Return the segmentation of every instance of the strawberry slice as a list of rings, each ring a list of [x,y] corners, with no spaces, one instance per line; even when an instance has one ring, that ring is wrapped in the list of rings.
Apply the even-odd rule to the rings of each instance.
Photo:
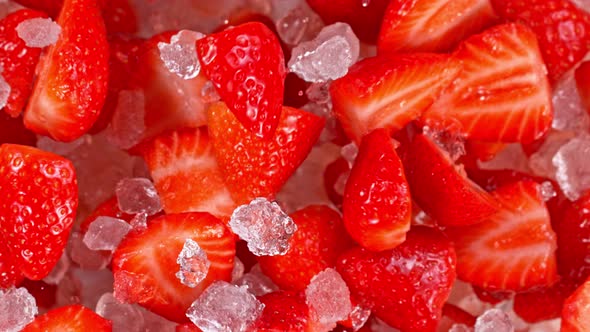
[[[395,52],[442,52],[451,50],[461,41],[472,34],[477,33],[494,24],[497,19],[489,0],[456,0],[451,2],[444,0],[431,1],[427,0],[403,0],[399,1],[391,1],[386,10],[379,36],[378,53]]]
[[[326,206],[309,206],[292,214],[291,217],[297,226],[297,230],[289,241],[290,248],[285,255],[267,256],[259,257],[260,266],[265,275],[269,276],[281,289],[303,291],[314,276],[328,268],[334,267],[338,256],[345,250],[352,246],[352,241],[347,234],[340,216],[338,213]]]
[[[576,69],[575,73],[576,85],[581,98],[583,103],[586,108],[587,112],[590,113],[590,61],[585,61]]]
[[[534,33],[524,25],[516,24],[506,24],[494,27],[478,35],[472,36],[461,44],[454,54],[455,59],[463,62],[464,69],[453,83],[424,115],[424,122],[430,127],[457,131],[471,139],[492,142],[514,142],[529,143],[541,137],[550,129],[552,118],[551,92],[545,69]]]
[[[48,135],[59,141],[72,141],[87,132],[97,119],[104,103],[107,91],[109,54],[105,28],[101,15],[98,0],[65,0],[57,22],[62,28],[58,41],[49,48],[37,67],[38,78],[24,116],[25,124],[28,128],[39,134]]]
[[[343,204],[343,219],[347,230],[354,240],[367,249],[378,251],[392,249],[405,241],[406,234],[409,230],[412,212],[412,203],[410,195],[410,189],[403,170],[401,161],[396,153],[394,143],[385,129],[377,129],[363,137],[358,154],[345,188]]]
[[[491,196],[467,178],[462,168],[454,164],[447,153],[441,150],[430,138],[422,134],[415,136],[411,142],[401,145],[400,154],[413,197],[421,208],[438,223],[445,226],[457,226],[474,224],[481,222],[498,211],[499,207]]]
[[[446,233],[454,242],[458,257],[457,274],[463,280],[491,291],[501,290],[524,291],[535,287],[550,286],[558,280],[555,251],[557,247],[555,234],[551,228],[549,213],[538,191],[538,184],[531,181],[521,181],[500,187],[493,194],[502,205],[502,210],[481,223],[474,225],[462,227],[447,228]]]
[[[57,155],[26,146],[5,144],[0,147],[0,190],[3,194],[3,199],[0,205],[0,233],[8,247],[18,267],[27,278],[37,280],[44,278],[52,269],[63,253],[73,222],[78,203],[77,181],[72,162]]]
[[[112,332],[112,322],[98,315],[91,310],[81,305],[69,305],[52,310],[42,315],[36,317],[34,321],[25,327],[21,332],[38,332],[57,331],[80,332],[92,331],[95,332]]]
[[[569,281],[563,279],[551,287],[547,288],[543,288],[529,292],[519,293],[514,296],[514,304],[513,308],[515,313],[524,320],[530,323],[534,323],[556,318],[560,317],[563,309],[563,305],[565,301],[576,289],[576,285]]]
[[[522,23],[530,27],[535,34],[539,43],[542,55],[548,71],[549,78],[555,83],[560,76],[571,68],[584,57],[590,48],[590,14],[574,5],[570,0],[491,0],[496,13],[502,18],[511,21]]]
[[[351,67],[347,75],[333,82],[330,88],[334,111],[348,136],[359,143],[362,136],[377,128],[386,128],[391,132],[402,128],[411,121],[417,118],[429,107],[442,91],[457,75],[461,66],[459,62],[453,60],[447,55],[425,54],[389,55],[383,55],[362,60]]]
[[[226,183],[236,203],[241,204],[248,203],[256,197],[270,197],[279,191],[282,186],[305,159],[319,136],[324,125],[324,119],[304,111],[287,107],[283,108],[277,130],[270,139],[261,139],[242,126],[238,120],[230,111],[224,103],[216,103],[209,108],[209,132],[213,141],[214,150]]]
[[[309,309],[306,303],[305,297],[300,293],[283,290],[267,294],[257,299],[264,304],[264,310],[253,326],[254,330],[258,332],[293,331],[310,331],[309,320]]]
[[[225,184],[212,148],[212,144],[206,128],[176,130],[163,133],[153,139],[140,144],[138,150],[147,164],[166,213],[177,213],[197,211],[208,212],[219,217],[229,217],[236,207]]]
[[[115,279],[115,296],[121,300],[138,303],[150,310],[170,320],[183,323],[188,321],[185,312],[193,301],[212,283],[217,280],[230,280],[235,254],[235,246],[233,234],[222,222],[208,213],[194,212],[190,213],[164,215],[151,221],[146,231],[130,233],[121,243],[113,255],[112,266]],[[175,275],[180,266],[175,262],[187,239],[191,239],[199,244],[200,248],[205,252],[210,263],[206,278],[193,289],[181,283]]]
[[[250,22],[235,27],[206,37],[197,41],[197,49],[201,59],[202,67],[206,75],[213,83],[222,99],[226,103],[237,118],[247,129],[259,137],[271,138],[278,125],[283,102],[284,82],[286,75],[285,61],[281,46],[276,36],[270,29],[260,22]]]
[[[587,332],[590,325],[590,281],[588,280],[583,284],[565,301],[561,317],[562,319],[560,332]]]
[[[431,228],[416,226],[407,235],[406,241],[394,249],[380,252],[372,252],[360,247],[353,248],[343,254],[338,260],[337,269],[349,287],[352,296],[358,299],[364,307],[371,309],[376,316],[391,326],[404,331],[435,331],[442,314],[443,305],[449,296],[455,277],[456,256],[451,243],[439,232]]]
[[[57,17],[63,4],[64,0],[14,0],[14,2],[18,3],[26,7],[37,10],[47,13],[50,17]]]
[[[27,47],[25,43],[18,35],[15,28],[22,22],[34,18],[44,18],[48,16],[44,13],[32,10],[24,9],[10,14],[0,21],[0,62],[1,74],[10,87],[10,94],[4,109],[6,113],[13,117],[20,115],[31,93],[35,68],[39,60],[41,52],[41,48]]]

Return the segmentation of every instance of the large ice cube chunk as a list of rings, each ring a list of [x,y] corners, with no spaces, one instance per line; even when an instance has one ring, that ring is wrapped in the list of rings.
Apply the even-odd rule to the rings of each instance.
[[[19,37],[25,42],[26,46],[42,48],[56,43],[61,32],[61,27],[50,18],[42,18],[41,17],[28,19],[23,21],[16,27],[16,31]]]
[[[11,332],[17,332],[24,328],[28,324],[33,321],[35,316],[38,312],[38,310],[35,299],[27,290],[26,288],[12,288],[4,290],[0,290],[0,331]]]
[[[119,207],[123,212],[130,214],[136,214],[144,212],[148,215],[152,215],[162,210],[162,205],[157,192],[152,182],[145,178],[125,178],[118,182],[116,189],[116,194]]]
[[[590,188],[590,163],[587,162],[590,160],[590,135],[582,135],[574,138],[565,144],[560,148],[552,159],[552,162],[556,169],[556,179],[560,187],[569,200],[575,200],[579,198],[582,192]]]
[[[92,250],[108,250],[112,251],[116,249],[121,241],[129,232],[132,228],[131,225],[123,220],[106,216],[100,216],[91,223],[83,239],[85,245]]]
[[[513,332],[514,328],[510,319],[507,314],[503,311],[497,308],[493,308],[488,310],[478,317],[476,321],[475,328],[475,332]]]
[[[180,270],[176,273],[176,277],[185,285],[192,288],[196,287],[206,277],[211,264],[207,258],[207,254],[198,244],[198,243],[191,239],[186,239],[183,247],[177,259],[177,262],[180,266]]]
[[[350,299],[350,292],[346,284],[338,272],[330,267],[313,277],[305,291],[306,301],[310,309],[310,312],[313,318],[325,327],[327,331],[335,327],[337,322],[341,320],[346,319],[352,310],[352,305]]]
[[[158,43],[158,48],[160,52],[160,57],[167,69],[171,72],[186,80],[194,78],[199,75],[201,67],[197,54],[196,47],[196,41],[204,37],[202,33],[186,30],[182,30],[170,38],[170,43],[166,43],[162,42]]]

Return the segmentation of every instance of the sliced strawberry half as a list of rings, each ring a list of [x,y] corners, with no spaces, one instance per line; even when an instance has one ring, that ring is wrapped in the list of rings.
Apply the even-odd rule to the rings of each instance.
[[[73,165],[69,160],[54,154],[26,146],[5,144],[0,147],[0,191],[4,195],[0,207],[0,233],[18,267],[27,278],[37,280],[44,278],[52,269],[63,253],[74,219],[78,203],[77,181]]]
[[[197,41],[197,47],[204,72],[213,83],[222,99],[228,106],[243,126],[258,137],[271,138],[278,125],[283,102],[284,86],[286,72],[284,56],[279,41],[276,36],[270,29],[260,22],[249,22],[208,36]]]
[[[383,55],[362,60],[351,67],[347,75],[333,82],[330,88],[334,111],[348,136],[358,143],[364,135],[377,128],[386,128],[391,132],[402,128],[411,121],[419,117],[434,101],[446,86],[452,82],[461,67],[460,63],[451,59],[449,55],[419,54]]]
[[[583,62],[576,70],[575,73],[576,84],[578,91],[583,103],[586,108],[587,112],[590,113],[590,61]]]
[[[434,1],[424,0],[402,0],[400,1],[391,1],[385,13],[378,40],[378,49],[379,53],[394,52],[442,52],[451,50],[461,41],[469,36],[495,24],[497,18],[489,0],[457,0],[453,1],[441,0]]]
[[[225,184],[215,156],[213,150],[213,146],[206,127],[192,129],[187,129],[165,132],[156,137],[141,144],[137,149],[146,162],[166,213],[176,213],[197,211],[208,212],[219,217],[229,217],[236,207]]]
[[[538,184],[531,181],[521,181],[498,188],[493,194],[502,205],[502,210],[479,224],[461,227],[447,228],[446,233],[454,242],[458,257],[457,272],[459,278],[476,286],[495,291],[523,291],[538,287],[552,286],[558,279],[555,251],[557,247],[555,234],[552,230],[548,211],[538,191]]]
[[[447,226],[458,226],[475,224],[483,221],[497,212],[499,208],[494,198],[470,180],[467,177],[461,166],[455,165],[446,152],[441,150],[432,140],[425,135],[421,134],[415,136],[412,141],[401,145],[400,152],[404,166],[405,172],[413,197],[421,208],[440,225]]]
[[[209,108],[209,132],[213,141],[214,150],[226,183],[233,197],[237,204],[249,203],[253,199],[257,197],[270,197],[277,193],[283,185],[304,160],[319,137],[324,124],[324,119],[305,111],[287,107],[283,108],[276,132],[268,139],[261,139],[244,127],[224,103],[216,103]]]
[[[230,281],[235,253],[235,244],[233,234],[222,222],[208,213],[194,212],[181,214],[169,214],[155,219],[150,222],[146,231],[130,233],[121,243],[113,255],[112,266],[115,279],[115,296],[121,300],[135,302],[168,319],[178,322],[187,322],[186,311],[192,302],[212,283],[217,280]],[[191,239],[199,244],[200,248],[205,252],[210,263],[206,278],[193,289],[181,283],[175,274],[180,269],[176,261],[187,239]]]
[[[53,17],[57,17],[63,4],[64,0],[14,0],[14,2],[18,3],[26,7],[44,12]]]
[[[307,331],[311,332],[310,324],[309,309],[304,296],[301,293],[283,290],[267,294],[258,298],[260,302],[264,304],[264,309],[262,313],[255,323],[253,327],[255,331],[260,332],[291,331]]]
[[[89,309],[81,305],[69,305],[52,310],[42,315],[36,317],[34,321],[25,327],[21,332],[36,332],[57,331],[80,332],[92,331],[101,332],[112,332],[112,322],[100,316]]]
[[[494,27],[478,35],[472,36],[461,44],[454,54],[454,58],[463,63],[464,69],[449,88],[441,96],[424,115],[424,122],[430,127],[440,129],[448,129],[459,132],[471,139],[492,142],[514,142],[529,143],[541,137],[550,129],[552,118],[551,92],[544,65],[534,33],[524,25],[516,24],[507,24]]]
[[[410,189],[403,170],[402,164],[396,152],[393,141],[385,129],[377,129],[363,137],[359,150],[345,188],[343,204],[343,215],[344,223],[348,232],[355,241],[367,249],[378,251],[392,249],[405,241],[406,234],[409,230],[412,212],[412,201],[410,195]]]
[[[562,319],[560,332],[587,332],[590,325],[590,280],[588,280],[583,284],[565,301],[561,317]]]
[[[25,126],[41,135],[48,135],[59,141],[72,141],[87,132],[97,119],[103,106],[107,94],[109,52],[104,23],[102,19],[98,0],[65,0],[57,22],[62,29],[56,44],[50,46],[37,67],[38,78],[24,116]]]
[[[535,323],[560,317],[563,309],[563,305],[565,301],[576,289],[576,285],[569,281],[563,279],[551,287],[534,290],[529,292],[519,293],[514,296],[514,303],[513,308],[515,313],[524,320],[530,323]]]

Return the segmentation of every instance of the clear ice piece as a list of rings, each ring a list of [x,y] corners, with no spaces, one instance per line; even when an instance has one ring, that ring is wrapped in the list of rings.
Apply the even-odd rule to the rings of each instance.
[[[363,307],[359,305],[355,305],[349,315],[352,325],[352,329],[353,331],[357,331],[363,327],[365,325],[371,314],[371,310]]]
[[[63,279],[71,265],[70,260],[66,252],[64,252],[52,270],[43,280],[45,282],[49,284],[57,285]]]
[[[0,109],[5,107],[8,101],[11,91],[11,86],[6,81],[2,75],[0,75]]]
[[[288,1],[281,0],[277,7],[282,7],[284,12],[278,15],[281,17],[276,21],[276,27],[279,37],[287,44],[292,45],[296,45],[303,41],[309,40],[318,33],[323,26],[323,23],[320,17],[304,2],[299,2],[299,4],[284,5]]]
[[[234,284],[244,275],[245,267],[241,260],[236,256],[234,259],[234,265],[232,270],[232,274],[231,281]]]
[[[321,324],[329,330],[335,327],[338,321],[346,319],[352,310],[352,305],[350,299],[350,292],[346,284],[338,272],[330,267],[313,277],[305,291],[306,301],[310,309],[312,316]]]
[[[136,214],[130,222],[131,227],[135,230],[142,231],[146,229],[147,227],[147,215],[144,211],[140,213]]]
[[[582,131],[588,130],[590,126],[590,119],[583,104],[577,88],[574,74],[574,70],[570,70],[562,76],[553,89],[552,102],[554,111],[554,115],[552,123],[552,127],[557,130]]]
[[[244,275],[234,283],[235,285],[248,287],[247,288],[249,292],[256,296],[262,296],[266,294],[271,293],[278,290],[279,288],[271,279],[262,272],[260,266],[257,264],[252,267],[250,271]]]
[[[158,48],[160,52],[160,57],[167,69],[171,72],[186,80],[194,78],[199,75],[201,67],[197,54],[196,47],[196,41],[204,37],[202,33],[186,30],[182,30],[170,38],[170,43],[166,43],[162,42],[158,43]]]
[[[33,321],[35,316],[38,312],[38,310],[35,299],[27,290],[28,289],[24,288],[12,288],[4,290],[0,289],[0,331],[11,332],[17,332],[24,328],[28,324]]]
[[[243,205],[234,210],[234,211],[228,224],[234,233],[247,242],[248,247],[252,253],[258,256],[268,255],[270,256],[279,255],[283,255],[289,250],[289,240],[297,229],[297,227],[293,221],[280,207],[276,202],[270,202],[265,198],[256,198],[251,203]]]
[[[73,231],[68,242],[68,252],[72,262],[78,264],[81,268],[89,270],[100,270],[105,268],[110,261],[110,256],[104,254],[104,252],[92,250],[84,243],[84,236],[80,233],[76,231]]]
[[[114,297],[112,293],[106,293],[101,296],[96,305],[96,313],[102,317],[111,321],[112,323],[112,332],[144,332],[144,319],[143,314],[137,306],[120,302]]]
[[[528,166],[532,171],[533,174],[554,180],[556,175],[556,169],[552,161],[553,158],[559,149],[576,135],[571,132],[562,132],[552,131],[545,139],[543,143],[529,158]]]
[[[15,28],[18,35],[25,43],[29,47],[36,47],[41,48],[49,46],[56,43],[62,30],[60,26],[50,18],[38,18],[40,17],[28,19],[23,21]]]
[[[112,119],[106,132],[108,140],[114,145],[122,149],[128,149],[134,146],[140,142],[146,130],[144,118],[145,118],[145,97],[143,92],[139,90],[123,90],[118,93],[116,107],[114,111]]]
[[[552,162],[556,169],[556,179],[560,187],[568,199],[575,200],[579,198],[583,191],[590,189],[590,163],[587,162],[590,160],[590,135],[582,135],[574,138],[559,148],[552,160]]]
[[[513,144],[508,144],[498,153],[491,159],[487,161],[477,161],[478,167],[482,169],[491,170],[497,170],[510,169],[527,173],[531,172],[529,167],[530,161],[523,149],[521,144],[517,143],[511,143]]]
[[[180,270],[176,273],[176,277],[185,285],[192,288],[196,287],[206,277],[211,264],[207,258],[207,254],[198,244],[198,243],[191,239],[186,239],[183,247],[177,259],[177,262],[180,266]]]
[[[162,210],[162,205],[157,192],[153,184],[149,179],[143,178],[125,178],[118,182],[116,189],[116,195],[119,208],[124,212],[128,214],[135,214],[144,212],[148,215],[152,215]]]
[[[503,311],[497,308],[493,308],[488,310],[478,317],[474,328],[474,332],[513,332],[514,328],[510,319],[508,315]]]
[[[462,324],[455,324],[450,327],[449,332],[473,332],[473,329],[470,327],[466,325]]]
[[[331,25],[324,27],[315,39],[311,41],[301,43],[293,49],[293,53],[288,65],[289,69],[307,82],[313,82],[317,83],[337,79],[347,74],[348,68],[356,62],[359,56],[360,48],[358,39],[348,24],[344,23],[335,23]]]
[[[356,144],[354,143],[350,143],[346,145],[344,145],[341,149],[341,154],[344,159],[348,162],[350,167],[352,167],[356,158],[358,154],[359,150]]]
[[[465,155],[466,152],[465,147],[465,139],[461,135],[452,133],[448,131],[443,131],[432,129],[428,126],[424,126],[423,129],[424,134],[428,136],[440,147],[449,154],[449,156],[453,161],[457,161],[461,156]]]
[[[233,285],[223,281],[217,281],[211,285],[195,300],[187,311],[187,317],[204,332],[244,332],[261,314],[264,308],[264,304],[257,300],[255,296],[248,292],[246,288]]]
[[[99,216],[91,223],[83,239],[84,244],[91,250],[107,250],[114,251],[122,240],[129,232],[132,228],[132,226],[123,220],[106,216]]]

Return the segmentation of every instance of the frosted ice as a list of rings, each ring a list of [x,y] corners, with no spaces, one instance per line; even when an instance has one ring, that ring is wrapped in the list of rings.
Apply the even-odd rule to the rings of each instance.
[[[557,193],[554,188],[552,182],[548,181],[544,181],[538,185],[538,191],[542,198],[545,202],[548,201],[557,196]]]
[[[66,252],[64,252],[52,270],[43,280],[45,282],[49,284],[57,285],[64,277],[68,270],[71,264],[68,256]]]
[[[110,270],[106,269],[98,271],[91,271],[78,268],[73,268],[68,273],[79,287],[79,297],[78,302],[88,308],[95,308],[102,295],[108,292],[113,293],[113,274]]]
[[[8,101],[11,91],[11,87],[6,81],[2,75],[0,75],[0,109],[5,107]]]
[[[371,310],[363,307],[359,305],[355,305],[351,311],[349,317],[351,321],[353,331],[357,331],[365,325],[371,314]]]
[[[116,146],[122,149],[128,149],[139,143],[143,136],[146,129],[144,120],[145,116],[145,97],[143,92],[139,90],[123,90],[118,93],[117,104],[108,128],[106,132],[109,141]]]
[[[590,119],[583,104],[576,85],[574,74],[574,70],[571,70],[564,74],[556,84],[553,90],[552,100],[554,111],[554,116],[552,126],[554,129],[561,130],[582,131],[588,129],[590,125]]]
[[[132,228],[132,226],[123,220],[106,216],[100,216],[91,223],[83,239],[84,244],[91,250],[107,250],[114,251],[122,240],[129,232]]]
[[[343,158],[347,161],[348,161],[350,167],[351,165],[351,168],[358,154],[359,150],[355,143],[350,143],[346,145],[344,145],[341,149],[341,154]]]
[[[232,271],[231,278],[231,282],[235,284],[240,278],[244,275],[245,267],[241,260],[236,256],[234,259],[234,265]]]
[[[590,136],[586,135],[574,138],[560,148],[552,159],[552,162],[556,169],[556,179],[560,187],[568,199],[573,200],[578,199],[583,191],[590,188],[590,163],[587,162],[590,160]]]
[[[131,227],[135,230],[142,231],[146,229],[147,227],[147,215],[144,211],[140,213],[136,214],[130,222]]]
[[[513,332],[514,328],[507,314],[503,311],[497,308],[493,308],[488,310],[478,317],[475,325],[474,332]]]
[[[11,332],[18,332],[28,324],[33,321],[35,316],[38,312],[38,310],[35,299],[27,290],[26,288],[11,288],[4,290],[0,289],[0,331]]]
[[[180,266],[180,270],[176,273],[176,277],[185,285],[192,288],[196,287],[206,277],[211,264],[207,258],[207,254],[198,244],[198,243],[191,239],[186,239],[182,249],[177,259],[177,262]]]
[[[96,313],[104,318],[112,321],[112,332],[140,332],[144,331],[144,318],[142,313],[137,306],[128,304],[121,303],[114,297],[112,293],[105,293],[99,299],[96,306]]]
[[[465,139],[461,136],[457,134],[454,134],[448,131],[442,131],[433,129],[427,126],[424,126],[423,129],[424,134],[431,138],[436,144],[449,154],[450,158],[454,161],[456,161],[462,156],[466,153],[465,148]]]
[[[264,308],[264,304],[258,301],[255,296],[248,292],[246,288],[233,285],[223,281],[217,281],[210,286],[195,300],[187,311],[187,317],[204,332],[241,332],[246,331],[251,324],[260,316]]]
[[[157,192],[152,182],[145,178],[125,178],[118,182],[116,188],[116,195],[119,208],[124,212],[130,214],[135,214],[144,212],[148,215],[152,215],[162,210],[162,205]]]
[[[332,106],[331,97],[329,92],[330,82],[324,82],[322,83],[312,83],[306,90],[306,95],[310,101],[318,104],[325,105],[329,105],[330,109]]]
[[[297,229],[297,227],[291,218],[283,212],[279,205],[275,202],[270,202],[265,198],[256,198],[251,203],[241,206],[234,210],[234,211],[228,224],[234,233],[247,242],[248,247],[252,253],[258,256],[267,255],[271,256],[278,255],[283,255],[289,250],[289,240]]]
[[[16,28],[17,35],[25,42],[27,47],[37,47],[42,48],[56,43],[61,32],[61,27],[50,18],[32,18],[21,22]]]
[[[545,140],[535,153],[530,156],[528,165],[534,174],[543,177],[551,179],[555,179],[556,173],[556,169],[552,161],[553,158],[559,149],[576,135],[571,132],[561,132],[553,131],[545,139]]]
[[[339,78],[347,74],[348,68],[356,62],[359,56],[359,40],[354,34],[350,26],[344,23],[335,23],[322,29],[322,30],[314,40],[301,43],[293,49],[293,53],[288,65],[290,70],[306,81],[311,82],[323,82]]]
[[[339,176],[334,184],[334,188],[335,192],[342,196],[343,196],[345,191],[346,185],[350,176],[351,172],[352,171],[348,170],[339,175]]]
[[[199,75],[201,67],[197,54],[196,47],[196,41],[204,37],[202,33],[186,30],[182,30],[175,35],[171,37],[170,43],[166,43],[162,42],[158,43],[158,48],[160,52],[160,57],[167,69],[171,72],[186,80],[194,78]]]
[[[352,305],[350,299],[350,292],[344,281],[338,272],[332,268],[328,268],[314,276],[305,291],[306,301],[310,309],[311,314],[320,324],[325,325],[328,331],[335,327],[337,322],[346,318],[352,310]]]
[[[70,236],[67,247],[67,251],[72,261],[84,269],[93,270],[100,270],[105,268],[110,261],[110,255],[105,255],[104,252],[92,250],[84,243],[84,236],[80,233],[76,231],[73,231]]]
[[[473,329],[470,327],[466,325],[462,324],[454,324],[449,330],[449,332],[473,332]]]
[[[234,284],[240,286],[245,286],[249,292],[256,296],[262,296],[266,294],[271,293],[278,290],[279,288],[272,280],[261,271],[260,267],[257,263],[256,265],[252,267],[250,271],[237,280]]]
[[[323,23],[320,17],[304,2],[299,2],[299,3],[284,11],[276,22],[276,27],[279,37],[287,44],[292,45],[296,45],[303,41],[307,41],[316,36],[319,31],[323,27]],[[278,7],[286,7],[283,0],[282,3],[277,3]]]
[[[523,149],[521,144],[517,143],[508,144],[497,154],[491,159],[487,161],[477,161],[478,165],[480,169],[495,170],[510,169],[528,173],[530,172],[529,163],[529,159]]]

